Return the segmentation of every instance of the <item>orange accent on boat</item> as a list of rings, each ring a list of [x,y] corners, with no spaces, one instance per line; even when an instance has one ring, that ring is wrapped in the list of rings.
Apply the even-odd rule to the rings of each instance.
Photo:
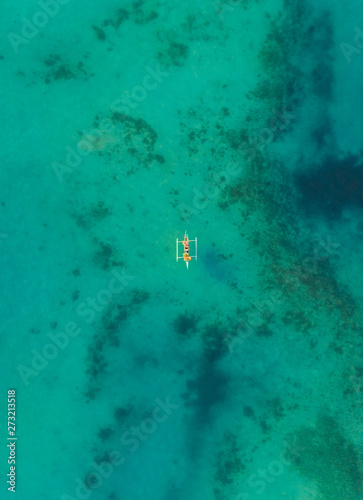
[[[183,258],[186,264],[186,265],[188,269],[188,264],[192,259],[193,257],[196,261],[197,259],[197,237],[193,240],[189,240],[189,239],[187,234],[185,230],[184,240],[179,241],[177,238],[176,243],[176,259],[178,262],[179,258]],[[195,243],[195,255],[191,256],[189,254],[189,245],[190,241]],[[182,243],[184,250],[182,257],[179,257],[178,250],[178,243]]]

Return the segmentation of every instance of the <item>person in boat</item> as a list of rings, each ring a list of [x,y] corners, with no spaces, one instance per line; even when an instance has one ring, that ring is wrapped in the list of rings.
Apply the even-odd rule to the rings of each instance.
[[[184,255],[183,253],[184,260],[185,262],[190,261],[191,261],[191,257],[189,255],[189,240],[187,235],[185,232],[184,240],[182,243],[184,247]]]
[[[184,241],[182,243],[184,247],[184,250],[185,254],[189,255],[189,240],[187,235],[184,236]]]

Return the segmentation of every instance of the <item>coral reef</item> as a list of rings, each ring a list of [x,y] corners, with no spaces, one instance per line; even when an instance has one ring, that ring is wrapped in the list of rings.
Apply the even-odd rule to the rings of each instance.
[[[315,427],[302,427],[295,434],[297,448],[301,451],[293,461],[295,467],[306,477],[317,484],[324,500],[354,500],[363,497],[363,478],[358,451],[345,437],[337,421],[329,415],[319,415]]]

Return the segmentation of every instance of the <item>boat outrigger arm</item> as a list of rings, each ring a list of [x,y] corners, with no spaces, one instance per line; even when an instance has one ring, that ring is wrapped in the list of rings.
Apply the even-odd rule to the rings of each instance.
[[[189,240],[189,239],[187,234],[185,230],[184,240],[176,240],[176,261],[177,261],[182,258],[183,258],[186,263],[187,268],[188,270],[189,260],[190,262],[193,257],[197,261],[197,237],[193,240]],[[189,254],[189,243],[193,243],[194,241],[195,245],[195,255],[191,256]],[[180,242],[183,245],[184,249],[183,255],[179,257],[178,252]]]

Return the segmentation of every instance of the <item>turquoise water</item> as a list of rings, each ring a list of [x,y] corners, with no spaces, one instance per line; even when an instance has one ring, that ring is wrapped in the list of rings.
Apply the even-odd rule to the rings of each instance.
[[[362,265],[363,235],[362,112],[363,10],[360,2],[224,0],[176,3],[168,1],[105,2],[94,6],[83,0],[36,2],[4,2],[1,51],[1,204],[0,249],[2,288],[1,381],[1,498],[6,498],[12,455],[15,465],[15,490],[19,500],[256,500],[354,500],[363,498],[362,443],[363,373],[362,350]],[[7,432],[7,390],[16,390],[16,442]],[[176,245],[187,230],[191,243],[189,268],[176,259]]]

